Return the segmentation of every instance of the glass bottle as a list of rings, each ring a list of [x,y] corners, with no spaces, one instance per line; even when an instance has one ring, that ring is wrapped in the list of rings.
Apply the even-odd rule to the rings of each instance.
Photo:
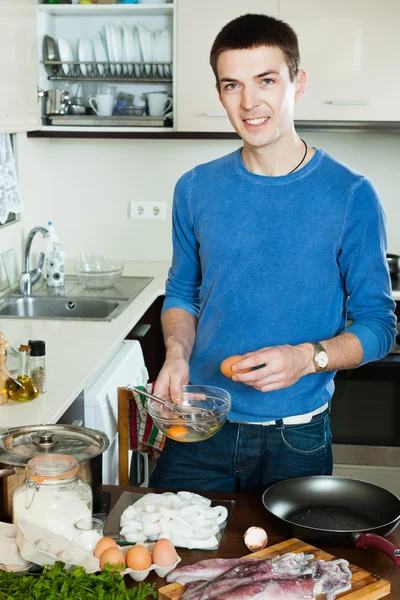
[[[28,375],[37,386],[42,394],[46,392],[46,381],[45,358],[45,342],[41,340],[29,340],[29,345],[31,349],[28,365]]]
[[[30,346],[25,345],[21,345],[19,349],[19,371],[16,383],[13,379],[9,379],[6,383],[8,394],[10,398],[16,401],[25,402],[32,400],[38,396],[40,392],[38,386],[29,378],[27,373],[29,356],[30,354]],[[22,383],[22,389],[17,383],[18,382]]]
[[[10,376],[9,372],[6,365],[7,354],[7,350],[9,346],[7,341],[5,339],[4,334],[0,333],[0,405],[8,402],[7,382]]]

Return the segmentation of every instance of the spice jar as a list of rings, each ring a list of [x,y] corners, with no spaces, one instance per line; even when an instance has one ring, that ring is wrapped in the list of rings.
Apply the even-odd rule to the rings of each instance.
[[[16,526],[23,518],[53,533],[63,536],[72,542],[76,531],[75,526],[76,521],[82,519],[90,519],[92,515],[92,492],[90,486],[78,479],[79,465],[75,458],[65,455],[50,454],[30,459],[26,467],[26,483],[15,490],[13,498],[13,522]]]
[[[45,342],[41,340],[29,340],[29,345],[31,349],[28,368],[29,377],[33,380],[38,387],[41,393],[46,393],[46,381],[45,358]]]

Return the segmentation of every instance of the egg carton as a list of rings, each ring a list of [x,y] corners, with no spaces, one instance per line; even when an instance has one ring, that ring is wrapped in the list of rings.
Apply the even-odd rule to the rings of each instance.
[[[0,522],[0,570],[9,571],[26,571],[32,566],[30,562],[25,560],[21,555],[16,540],[18,530],[15,525],[3,522]]]
[[[173,565],[167,567],[155,564],[151,564],[151,566],[147,569],[139,570],[135,570],[128,568],[121,572],[121,576],[129,575],[131,578],[137,582],[140,582],[146,579],[151,571],[154,570],[158,577],[165,578],[167,574],[171,571],[176,568],[176,567],[182,559],[177,554],[177,559]],[[151,554],[156,543],[138,543],[134,545],[139,545],[145,547]],[[124,558],[129,550],[133,545],[131,546],[118,546],[119,550],[123,553]]]
[[[18,529],[16,540],[21,556],[26,560],[41,566],[48,565],[54,565],[57,561],[61,561],[65,563],[67,569],[77,566],[82,566],[87,573],[93,573],[100,570],[99,559],[94,557],[93,553],[74,543],[62,536],[54,534],[30,521],[23,519],[18,524]]]

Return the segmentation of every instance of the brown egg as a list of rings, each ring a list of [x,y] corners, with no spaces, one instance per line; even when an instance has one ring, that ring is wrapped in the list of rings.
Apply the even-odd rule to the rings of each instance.
[[[103,552],[108,549],[111,548],[117,549],[118,547],[115,541],[111,538],[107,537],[102,537],[97,543],[94,552],[94,556],[98,558],[100,558]]]
[[[172,565],[176,562],[177,558],[177,554],[175,548],[171,542],[167,539],[161,537],[156,543],[153,549],[152,554],[153,563],[163,567],[167,567]]]
[[[109,548],[102,553],[100,560],[100,566],[103,570],[107,563],[112,566],[114,571],[121,571],[125,569],[125,561],[123,553],[117,548]]]
[[[134,570],[144,570],[150,568],[152,561],[151,555],[149,551],[143,546],[137,544],[128,550],[125,559],[127,567],[128,567]]]
[[[243,355],[235,355],[227,358],[223,361],[222,362],[220,366],[220,369],[223,375],[230,378],[235,374],[248,372],[252,370],[251,368],[243,369],[244,370],[234,372],[231,368],[233,364],[237,362],[242,359],[243,359]]]

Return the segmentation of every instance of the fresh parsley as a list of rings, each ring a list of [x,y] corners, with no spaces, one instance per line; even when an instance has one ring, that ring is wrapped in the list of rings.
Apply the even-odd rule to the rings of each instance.
[[[157,598],[157,593],[154,585],[140,583],[137,587],[126,588],[124,580],[118,573],[113,573],[108,565],[100,574],[86,574],[82,567],[77,567],[70,571],[64,571],[64,563],[58,561],[53,567],[44,567],[43,571],[37,573],[33,572],[20,575],[9,572],[0,571],[0,600],[146,600],[150,598]]]

